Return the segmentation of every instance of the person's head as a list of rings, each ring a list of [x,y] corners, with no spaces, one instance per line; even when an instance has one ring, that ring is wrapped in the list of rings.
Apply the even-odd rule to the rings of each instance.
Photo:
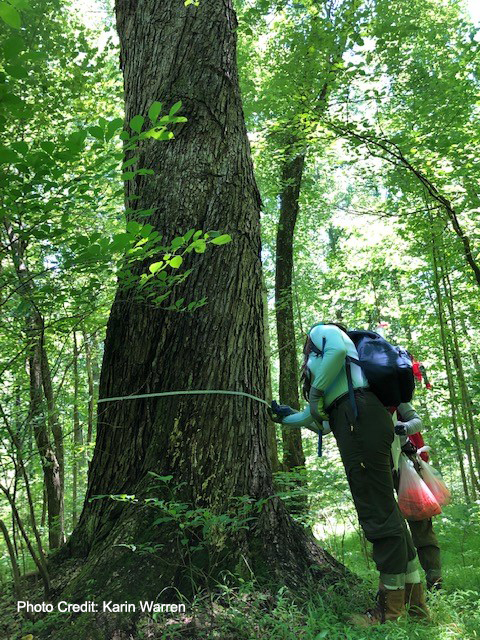
[[[304,357],[301,369],[300,381],[302,385],[302,395],[308,402],[309,398],[310,388],[311,387],[310,372],[308,369],[307,364],[309,356],[312,350],[312,341],[309,334],[307,334],[303,349],[303,353]]]
[[[306,337],[303,349],[304,358],[301,369],[300,381],[302,385],[302,395],[308,402],[311,385],[310,374],[307,365],[309,356],[312,351],[312,347],[314,344],[310,336],[312,329],[316,326],[323,324],[333,325],[337,327],[341,330],[346,333],[347,329],[345,325],[337,322],[325,322],[323,323],[317,323],[313,325]],[[319,345],[315,345],[319,349]]]

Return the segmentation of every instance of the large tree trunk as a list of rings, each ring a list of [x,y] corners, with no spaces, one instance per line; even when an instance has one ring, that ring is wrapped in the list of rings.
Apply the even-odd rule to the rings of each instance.
[[[141,151],[141,166],[154,169],[156,177],[140,176],[127,185],[127,198],[138,194],[137,209],[155,209],[146,220],[168,240],[192,228],[230,232],[234,242],[201,255],[190,254],[191,275],[175,291],[175,297],[190,300],[208,297],[208,304],[192,313],[165,312],[138,301],[131,290],[119,289],[109,318],[99,392],[99,398],[182,389],[223,389],[245,391],[264,398],[267,390],[260,254],[259,195],[255,184],[238,86],[235,47],[236,18],[230,0],[202,0],[198,8],[173,0],[118,1],[117,19],[124,76],[127,122],[138,113],[144,114],[153,99],[170,105],[182,99],[188,123],[175,131],[175,142],[145,141]],[[224,569],[298,585],[314,573],[334,582],[344,570],[291,520],[282,502],[272,496],[272,477],[267,444],[267,416],[263,405],[244,397],[206,395],[118,401],[99,404],[96,442],[85,505],[69,546],[71,553],[89,557],[80,580],[70,590],[84,599],[84,579],[94,579],[93,591],[132,601],[162,592],[162,600],[179,597],[169,586],[188,594]],[[173,497],[192,508],[208,508],[211,514],[233,512],[233,496],[265,501],[259,512],[253,510],[246,529],[234,530],[219,522],[207,536],[200,527],[188,526],[182,535],[176,518],[154,525],[158,512],[152,504],[145,506],[143,498],[169,499]],[[163,545],[160,552],[141,555],[117,544]],[[150,472],[172,477],[173,494],[161,488],[162,482],[146,474]],[[135,503],[93,497],[111,494],[135,495]]]

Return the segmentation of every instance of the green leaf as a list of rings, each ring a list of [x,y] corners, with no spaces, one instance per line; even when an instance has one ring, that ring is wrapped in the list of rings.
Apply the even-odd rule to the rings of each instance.
[[[155,298],[153,301],[154,302],[157,304],[164,301],[170,294],[172,292],[168,292],[166,293],[161,295]],[[161,271],[160,274],[161,275],[165,272]]]
[[[49,141],[45,141],[45,142],[40,143],[40,147],[47,152],[47,153],[52,154],[55,149],[56,148],[54,143]]]
[[[142,227],[138,222],[134,220],[129,220],[126,226],[126,231],[130,233],[135,234],[139,233],[139,232]]]
[[[153,229],[153,226],[149,224],[147,224],[143,226],[140,231],[140,236],[141,234],[142,238],[148,238]]]
[[[18,79],[22,79],[27,78],[29,74],[27,70],[23,67],[14,65],[9,65],[4,67],[7,74],[13,78]]]
[[[150,263],[149,270],[152,274],[154,274],[163,268],[165,264],[163,261],[159,261],[151,264]]]
[[[115,135],[116,131],[122,127],[123,125],[123,119],[121,118],[116,118],[107,123],[105,138],[108,142]]]
[[[8,4],[4,2],[0,2],[0,18],[8,25],[14,28],[19,29],[21,28],[21,19],[19,14],[15,8]]]
[[[155,124],[162,109],[162,103],[157,101],[156,101],[154,102],[153,102],[148,111],[148,116],[152,123]]]
[[[136,174],[136,172],[132,171],[128,172],[126,172],[122,174],[121,179],[124,181],[128,181],[134,178]]]
[[[137,133],[140,133],[142,129],[145,120],[142,116],[138,115],[135,115],[130,121],[129,125],[131,129]]]
[[[172,106],[169,111],[169,116],[173,116],[175,113],[179,111],[182,106],[182,102],[180,100],[173,105]]]
[[[88,128],[89,131],[92,136],[102,142],[104,141],[104,131],[102,127],[96,125]]]
[[[24,10],[29,9],[31,8],[30,3],[26,0],[9,0],[10,4],[11,4],[18,9]]]
[[[21,37],[17,36],[12,36],[6,40],[3,44],[3,50],[6,58],[9,59],[15,58],[20,52],[26,50],[26,45],[24,41]]]
[[[229,243],[232,239],[230,235],[229,234],[225,234],[214,238],[210,241],[212,244],[219,245],[223,245]]]
[[[133,156],[133,157],[126,161],[121,165],[121,169],[123,170],[133,165],[138,160],[138,156]]]
[[[83,146],[87,133],[86,131],[76,131],[69,135],[66,142],[67,147],[72,151],[79,152]]]
[[[23,155],[24,155],[28,152],[29,148],[27,143],[23,141],[17,141],[19,142],[12,143],[11,147],[16,151]]]
[[[144,138],[152,138],[158,140],[168,140],[174,138],[174,133],[167,131],[165,127],[160,128],[153,128],[143,133],[142,136]]]
[[[183,236],[179,236],[177,237],[176,237],[172,240],[171,245],[172,249],[177,249],[185,243],[185,239]]]
[[[111,246],[113,251],[120,251],[122,250],[131,243],[131,234],[127,233],[114,234]]]
[[[206,241],[203,239],[197,239],[193,245],[193,247],[196,253],[204,253],[206,249]]]
[[[15,152],[13,150],[3,146],[0,146],[0,163],[12,163],[16,162],[20,159],[19,158]]]
[[[178,255],[175,256],[169,260],[169,265],[173,268],[179,268],[181,265],[183,261],[183,260],[182,256]]]

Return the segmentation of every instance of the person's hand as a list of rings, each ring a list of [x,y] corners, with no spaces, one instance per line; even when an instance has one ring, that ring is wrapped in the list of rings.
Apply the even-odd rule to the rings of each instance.
[[[397,422],[397,423],[394,428],[395,434],[401,436],[406,436],[407,434],[406,428],[405,424],[401,422]]]
[[[283,418],[296,412],[290,406],[286,405],[279,405],[276,401],[272,401],[271,407],[267,409],[269,415],[272,420],[273,421],[279,424],[283,424],[282,423]]]
[[[316,420],[320,422],[322,425],[324,421],[328,422],[329,420],[329,416],[327,413],[325,409],[324,402],[324,398],[322,395],[318,400],[316,408],[315,416]]]

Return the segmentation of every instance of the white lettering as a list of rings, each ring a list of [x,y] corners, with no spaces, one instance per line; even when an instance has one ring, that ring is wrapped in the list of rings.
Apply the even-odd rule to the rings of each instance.
[[[140,601],[139,604],[142,612],[159,613],[185,613],[186,609],[186,605],[174,603],[170,604],[159,603],[155,603],[152,601]]]
[[[103,605],[103,612],[120,613],[136,612],[136,608],[135,604],[126,602],[122,603],[112,603],[112,601],[105,602],[104,600]]]
[[[30,613],[43,613],[47,612],[49,613],[53,612],[53,604],[43,602],[34,604],[28,601],[17,601],[17,612],[22,611],[20,610],[25,610]]]

